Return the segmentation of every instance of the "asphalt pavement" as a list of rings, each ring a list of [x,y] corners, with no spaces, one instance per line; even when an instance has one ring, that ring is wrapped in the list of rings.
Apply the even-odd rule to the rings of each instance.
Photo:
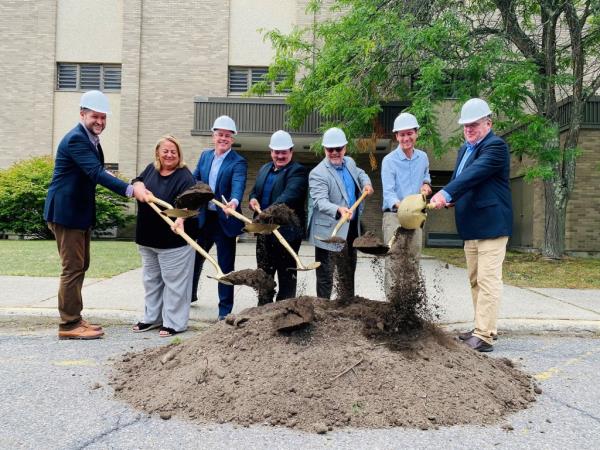
[[[133,334],[129,326],[141,318],[143,309],[143,290],[140,269],[107,279],[87,279],[83,292],[86,318],[100,322],[105,328],[105,338],[93,341],[59,341],[56,336],[58,278],[0,277],[0,399],[0,448],[95,449],[118,448],[172,449],[269,448],[461,448],[530,448],[534,449],[563,448],[595,449],[600,447],[600,385],[596,382],[600,368],[600,290],[530,289],[505,286],[499,317],[499,339],[490,357],[507,357],[536,379],[543,392],[528,409],[498,420],[496,424],[484,427],[458,426],[425,431],[401,428],[379,429],[343,429],[319,435],[264,424],[246,428],[225,424],[196,424],[174,417],[168,420],[148,415],[114,399],[108,380],[112,362],[127,352],[165,344],[171,340],[160,338],[156,332]],[[469,329],[472,325],[472,307],[465,270],[426,257],[421,263],[430,302],[439,308],[441,325],[449,329]],[[217,282],[205,276],[215,272],[207,263],[202,279],[199,300],[191,309],[191,330],[181,335],[184,340],[217,319]],[[357,295],[383,301],[381,261],[360,256],[356,274]],[[238,247],[236,269],[255,268],[254,245],[242,242]],[[237,286],[234,313],[256,305],[256,296],[252,288]],[[314,272],[299,272],[299,294],[315,295],[315,277]],[[304,245],[300,258],[306,262],[314,261],[313,248]]]

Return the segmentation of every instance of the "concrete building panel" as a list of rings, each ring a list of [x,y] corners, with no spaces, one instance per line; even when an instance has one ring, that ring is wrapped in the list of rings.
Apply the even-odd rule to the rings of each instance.
[[[0,79],[2,83],[0,101],[3,106],[0,110],[0,169],[5,168],[25,157],[47,155],[51,153],[53,119],[52,120],[55,69],[54,59],[56,10],[54,1],[46,0],[5,0],[0,3],[0,27],[2,39],[0,39]]]
[[[270,41],[263,39],[264,32],[275,29],[285,33],[290,32],[295,21],[295,0],[231,0],[231,13],[229,26],[230,32],[229,64],[233,66],[267,66],[271,63],[274,53]]]
[[[101,2],[90,0],[57,0],[56,60],[60,62],[76,62],[121,63],[123,0],[105,0]]]

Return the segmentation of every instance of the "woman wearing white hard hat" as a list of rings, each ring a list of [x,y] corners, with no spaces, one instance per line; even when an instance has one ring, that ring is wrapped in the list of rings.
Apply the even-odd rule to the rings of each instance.
[[[353,240],[361,234],[360,219],[363,209],[363,203],[352,213],[350,208],[363,191],[372,196],[373,190],[371,181],[365,171],[359,168],[351,157],[345,156],[348,143],[344,131],[335,127],[327,130],[323,135],[322,144],[325,151],[325,157],[309,174],[309,190],[313,205],[309,226],[309,240],[315,247],[315,259],[322,264],[316,271],[317,281],[317,296],[330,299],[332,290],[334,265],[333,255],[342,251],[347,253],[337,261],[346,265],[337,269],[344,271],[344,288],[349,289],[343,295],[354,296],[354,275],[356,267],[356,249],[352,247]],[[350,219],[339,229],[338,236],[346,241],[346,245],[326,242],[315,237],[330,236],[338,220],[346,214]]]
[[[512,232],[512,203],[510,187],[510,157],[508,145],[492,131],[491,109],[485,100],[473,97],[463,105],[458,123],[462,125],[465,142],[459,150],[455,168],[450,183],[432,197],[432,201],[438,209],[447,206],[455,206],[455,219],[458,232],[463,240],[475,317],[474,326],[472,330],[461,333],[459,337],[466,345],[480,352],[489,352],[493,350],[493,342],[497,334],[497,317],[502,289],[502,268],[508,240]]]
[[[252,211],[263,210],[273,205],[284,204],[293,211],[296,220],[286,225],[281,226],[278,230],[297,254],[304,236],[306,195],[308,187],[308,172],[304,166],[296,161],[292,161],[294,145],[290,134],[282,130],[277,130],[271,137],[269,145],[271,161],[265,164],[259,169],[255,183],[249,195],[249,206]],[[258,267],[273,277],[277,274],[278,291],[275,301],[296,297],[297,272],[289,269],[296,266],[295,260],[273,235],[265,235],[257,234],[256,253]]]

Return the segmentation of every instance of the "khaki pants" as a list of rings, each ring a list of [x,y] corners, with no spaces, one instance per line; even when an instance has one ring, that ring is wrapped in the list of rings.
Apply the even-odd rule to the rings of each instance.
[[[475,325],[473,334],[488,343],[493,344],[492,336],[497,333],[497,319],[503,285],[502,280],[502,266],[505,256],[508,237],[500,237],[495,239],[467,240],[464,244],[464,248],[474,310]]]
[[[58,306],[61,322],[58,329],[65,330],[72,329],[81,319],[81,312],[83,308],[82,295],[81,293],[85,275],[90,263],[90,251],[91,229],[83,230],[67,228],[59,224],[49,222],[48,226],[55,236],[59,255],[61,260],[62,268],[60,279],[58,297]]]
[[[399,226],[398,217],[396,213],[392,212],[384,212],[383,216],[382,225],[383,236],[384,244],[388,244],[390,240],[394,235]],[[391,293],[391,289],[400,274],[394,273],[392,269],[392,262],[390,257],[385,257],[384,284],[384,290],[386,298],[390,298]],[[415,230],[410,249],[413,256],[418,260],[420,256],[422,248],[422,229]]]

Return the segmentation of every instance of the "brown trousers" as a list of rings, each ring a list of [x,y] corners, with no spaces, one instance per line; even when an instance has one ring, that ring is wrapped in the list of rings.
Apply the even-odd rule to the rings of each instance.
[[[464,248],[474,310],[475,325],[473,334],[488,343],[493,344],[493,335],[497,334],[497,319],[503,287],[502,276],[502,267],[506,252],[508,237],[500,237],[495,239],[468,240],[464,241]]]
[[[90,263],[90,251],[91,229],[83,230],[67,228],[59,224],[49,222],[48,226],[55,236],[59,255],[61,260],[62,268],[60,279],[58,295],[58,306],[61,322],[58,329],[67,330],[74,328],[81,319],[81,312],[83,308],[82,293],[81,293],[85,275]]]

